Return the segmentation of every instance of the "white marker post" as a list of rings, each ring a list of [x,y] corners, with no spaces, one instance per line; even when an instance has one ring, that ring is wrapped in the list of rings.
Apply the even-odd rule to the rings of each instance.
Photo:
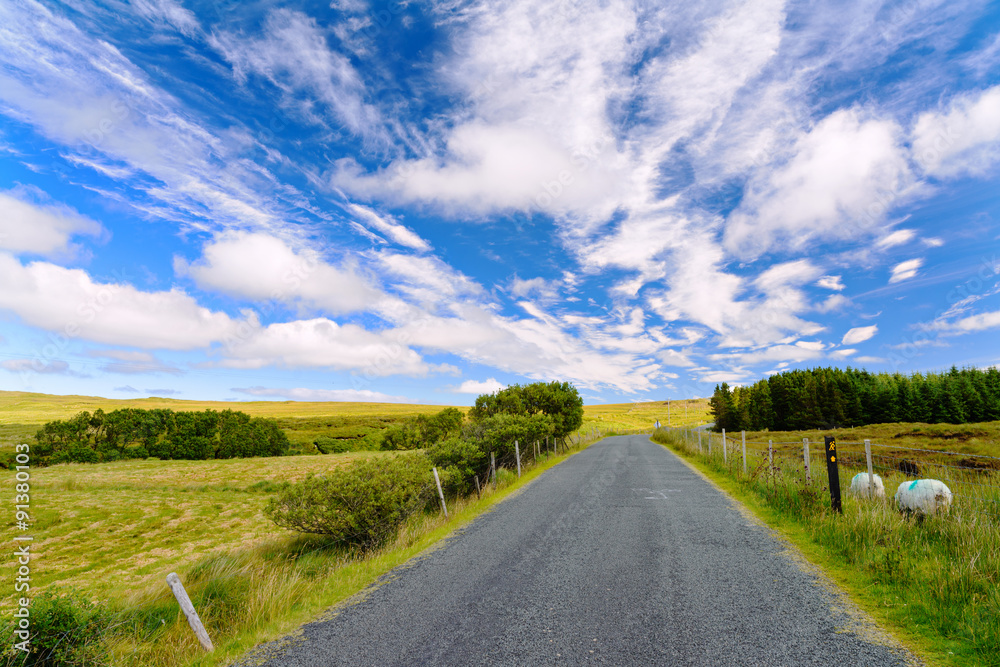
[[[522,477],[521,476],[521,466],[519,449],[519,445],[517,440],[515,438],[515,451],[517,462],[517,466],[518,478]]]
[[[190,599],[176,573],[169,573],[166,578],[167,583],[173,593],[186,617],[190,626],[196,635],[199,641],[205,650],[209,652],[213,651],[214,647]]]
[[[437,487],[438,492],[441,505],[443,512],[446,518],[448,518],[448,514],[444,497],[443,492],[438,473],[436,467],[432,468]]]

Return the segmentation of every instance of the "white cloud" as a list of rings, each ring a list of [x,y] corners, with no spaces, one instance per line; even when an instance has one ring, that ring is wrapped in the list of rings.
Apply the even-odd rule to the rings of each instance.
[[[916,237],[916,231],[912,229],[901,229],[895,231],[880,239],[876,242],[876,246],[881,249],[886,249],[908,243]]]
[[[425,240],[411,230],[400,224],[388,216],[381,216],[369,208],[355,204],[349,204],[348,209],[365,222],[367,226],[372,227],[385,234],[398,244],[423,252],[429,251],[431,247]]]
[[[921,258],[917,258],[899,263],[893,267],[889,280],[889,284],[892,284],[913,278],[917,275],[918,271],[925,261]]]
[[[969,333],[991,329],[1000,327],[1000,310],[996,311],[982,313],[966,317],[958,320],[952,324],[938,328],[948,328],[954,333]]]
[[[353,324],[341,325],[324,317],[315,319],[276,323],[252,329],[237,340],[230,341],[225,350],[225,356],[217,365],[236,368],[260,368],[270,366],[293,368],[322,368],[359,371],[369,377],[394,375],[425,376],[433,372],[453,372],[453,367],[441,365],[435,366],[426,363],[419,354],[409,347],[396,342],[398,338],[383,332],[371,332]]]
[[[10,372],[25,373],[32,372],[42,374],[70,374],[69,365],[66,361],[57,360],[46,363],[38,359],[11,359],[9,360],[0,361],[0,367]]]
[[[185,35],[194,36],[200,29],[200,24],[193,13],[172,0],[132,0],[131,7],[141,16],[145,17],[155,25],[169,25]]]
[[[851,348],[846,348],[833,351],[830,354],[831,357],[839,359],[844,359],[853,355],[857,352],[857,349]]]
[[[860,356],[855,358],[855,361],[862,363],[886,363],[886,359],[880,357],[870,356]]]
[[[110,362],[102,365],[99,369],[105,372],[121,374],[162,374],[180,375],[184,372],[180,368],[165,363],[148,352],[125,350],[92,350],[88,352],[88,356],[112,360]]]
[[[27,253],[48,256],[69,254],[73,249],[69,239],[77,235],[99,236],[104,230],[101,225],[65,205],[32,202],[34,192],[24,188],[17,188],[9,191],[0,191],[0,249],[18,253]]]
[[[1000,85],[977,93],[965,94],[953,100],[948,110],[941,112],[926,112],[919,117],[913,131],[913,156],[927,174],[945,178],[957,177],[965,174],[982,175],[1000,160]]]
[[[222,340],[235,329],[236,322],[224,313],[214,312],[197,304],[193,298],[180,290],[143,292],[128,284],[95,282],[82,270],[65,268],[46,262],[33,262],[25,266],[8,254],[0,253],[0,284],[5,286],[0,292],[0,308],[16,314],[24,323],[57,333],[69,339],[77,337],[99,343],[153,349],[187,350],[207,347]]]
[[[234,78],[244,83],[250,74],[261,76],[284,93],[284,105],[296,108],[307,117],[315,116],[313,99],[303,99],[300,93],[306,92],[318,99],[329,111],[336,121],[355,133],[381,141],[386,139],[379,114],[375,108],[365,102],[365,86],[348,58],[330,48],[324,31],[315,20],[301,12],[283,8],[270,11],[264,23],[262,38],[247,38],[241,34],[218,31],[208,41],[233,67]]]
[[[756,257],[778,244],[788,249],[800,251],[817,240],[854,240],[877,229],[895,200],[911,186],[912,180],[902,143],[901,130],[893,120],[865,119],[859,110],[838,110],[826,117],[798,141],[794,155],[783,167],[752,183],[739,208],[729,218],[725,235],[726,249],[740,257]]]
[[[865,327],[859,327],[853,328],[846,332],[842,339],[842,344],[847,345],[854,345],[868,340],[874,337],[878,331],[878,325],[873,325]]]
[[[261,398],[272,398],[299,401],[322,402],[354,402],[377,403],[413,403],[417,402],[402,396],[396,396],[370,390],[345,389],[337,390],[301,388],[271,388],[259,386],[243,388],[233,388],[232,391]]]
[[[286,241],[265,233],[231,232],[220,236],[203,247],[203,257],[191,264],[181,258],[175,258],[175,269],[179,275],[189,275],[200,287],[254,300],[276,300],[286,302],[300,302],[307,306],[335,314],[371,309],[386,296],[362,278],[350,267],[335,267],[323,261],[317,252],[306,249],[294,250]]]
[[[816,310],[821,313],[830,313],[841,309],[847,306],[851,302],[848,298],[839,294],[831,295],[821,303],[816,306]]]
[[[452,390],[457,393],[463,393],[479,395],[486,394],[493,394],[507,387],[493,378],[491,377],[484,381],[467,380],[463,382],[457,387]]]
[[[845,286],[842,281],[841,276],[837,275],[824,275],[816,283],[816,285],[822,288],[834,291],[841,291],[845,289]]]

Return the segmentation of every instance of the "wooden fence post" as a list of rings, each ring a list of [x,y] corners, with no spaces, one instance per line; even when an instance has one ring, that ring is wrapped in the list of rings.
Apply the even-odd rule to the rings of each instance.
[[[808,438],[803,438],[803,445],[805,468],[805,481],[806,485],[810,484],[811,480],[810,461],[809,446],[809,442]]]
[[[768,444],[768,457],[769,471],[773,476],[773,440],[769,439]]]
[[[873,464],[871,448],[871,442],[868,438],[864,440],[869,483],[869,497],[874,497],[874,485]]]
[[[519,445],[517,440],[515,438],[515,451],[517,462],[517,466],[518,478],[522,477],[521,476],[521,466],[519,449]]]
[[[205,650],[210,652],[215,649],[190,599],[176,573],[169,573],[166,578],[167,583],[173,593],[186,617],[189,624],[201,644]]]
[[[496,470],[495,457],[495,453],[491,451],[491,470],[492,474],[494,491],[496,491],[497,487]]]
[[[824,436],[824,448],[828,474],[828,480],[831,497],[831,506],[833,510],[842,514],[841,492],[839,478],[839,463],[837,459],[837,454],[835,438],[832,436]]]
[[[744,475],[748,474],[747,473],[747,456],[746,443],[745,430],[741,431],[742,447],[743,469]]]
[[[698,429],[698,450],[700,454],[702,451],[702,431]]]
[[[442,509],[444,514],[446,518],[448,518],[448,514],[444,497],[443,492],[438,473],[436,467],[432,468],[436,484]]]
[[[726,430],[723,427],[722,432],[722,448],[724,461],[724,465],[728,465],[727,450]]]
[[[477,491],[477,499],[482,497],[481,496],[481,491],[480,484],[478,479],[478,475],[477,473],[474,477],[476,487]]]

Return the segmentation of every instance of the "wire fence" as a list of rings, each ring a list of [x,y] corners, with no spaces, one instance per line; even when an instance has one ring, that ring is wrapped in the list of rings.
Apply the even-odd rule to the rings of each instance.
[[[936,479],[945,483],[953,494],[953,507],[986,515],[1000,522],[1000,457],[889,445],[869,441],[837,441],[836,448],[842,491],[847,492],[853,476],[860,473],[871,473],[882,478],[886,496],[892,497],[900,484],[919,479]],[[665,429],[673,433],[688,451],[713,460],[718,460],[737,477],[751,478],[783,471],[799,470],[803,485],[827,484],[825,445],[823,440],[747,440],[745,432],[730,434],[688,429]]]

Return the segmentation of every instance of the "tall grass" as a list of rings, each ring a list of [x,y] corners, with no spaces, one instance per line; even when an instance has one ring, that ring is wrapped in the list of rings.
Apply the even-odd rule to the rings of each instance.
[[[741,451],[731,452],[725,464],[717,440],[711,457],[704,446],[701,452],[682,432],[659,430],[652,438],[686,457],[758,510],[768,519],[802,536],[817,548],[848,578],[847,582],[865,606],[904,633],[924,638],[927,650],[946,664],[1000,665],[1000,522],[996,516],[977,511],[972,504],[955,503],[948,515],[925,517],[903,515],[894,507],[891,495],[902,475],[886,477],[888,499],[860,499],[847,494],[850,476],[842,473],[843,515],[832,511],[825,470],[813,468],[811,485],[806,483],[802,459],[777,458],[769,465],[766,452],[754,454],[744,475]]]

